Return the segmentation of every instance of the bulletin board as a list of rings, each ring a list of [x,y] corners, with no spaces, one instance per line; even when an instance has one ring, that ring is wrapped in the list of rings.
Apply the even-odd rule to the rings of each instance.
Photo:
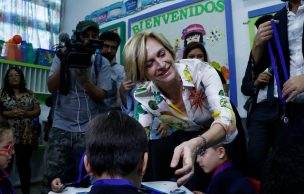
[[[126,40],[126,25],[124,21],[123,21],[107,26],[104,27],[104,26],[101,27],[100,32],[109,31],[113,31],[119,34],[120,38],[121,38],[121,42],[119,47],[117,51],[118,51],[116,55],[116,61],[123,65],[122,52],[123,54],[123,48],[125,44]]]
[[[182,58],[182,54],[186,43],[193,41],[201,42],[205,47],[207,51],[210,64],[220,71],[221,71],[225,78],[227,83],[227,90],[233,103],[237,106],[237,95],[236,84],[234,51],[233,38],[233,30],[231,10],[231,0],[187,0],[138,16],[128,20],[128,37],[129,37],[143,30],[151,31],[155,31],[163,34],[171,43],[175,47],[177,59]]]
[[[252,49],[254,38],[256,33],[256,29],[255,24],[256,20],[260,17],[267,14],[272,14],[272,15],[276,12],[283,8],[286,4],[285,3],[281,3],[279,4],[254,10],[248,12],[248,17],[249,19],[248,24],[250,36],[250,44]]]

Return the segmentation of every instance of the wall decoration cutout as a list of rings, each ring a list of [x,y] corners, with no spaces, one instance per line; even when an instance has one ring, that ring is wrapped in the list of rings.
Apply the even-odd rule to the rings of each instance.
[[[182,55],[185,45],[190,42],[195,41],[202,43],[206,48],[209,58],[210,64],[213,66],[223,74],[227,82],[227,90],[234,104],[237,105],[236,85],[233,38],[232,20],[231,11],[231,1],[227,0],[187,0],[139,16],[129,19],[128,24],[128,35],[129,37],[139,32],[144,30],[160,32],[164,34],[175,48],[178,59],[182,58]]]

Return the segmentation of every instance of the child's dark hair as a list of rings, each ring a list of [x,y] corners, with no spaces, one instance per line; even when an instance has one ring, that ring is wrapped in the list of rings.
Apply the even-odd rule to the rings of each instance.
[[[8,122],[7,121],[7,120],[1,118],[0,121],[0,142],[4,141],[3,140],[3,137],[6,132],[7,134],[7,131],[11,131],[12,129]]]
[[[246,161],[246,152],[243,152],[243,148],[239,146],[245,146],[241,142],[240,137],[237,137],[231,142],[227,144],[222,144],[215,147],[224,147],[227,158],[233,163],[235,167],[239,169],[242,173],[245,173]],[[239,136],[239,134],[237,135]]]
[[[86,144],[88,161],[94,173],[95,173],[99,176],[106,172],[108,174],[112,176],[117,175],[125,176],[135,170],[138,164],[142,159],[146,151],[147,153],[147,137],[144,129],[141,124],[131,117],[119,111],[108,111],[110,112],[96,116],[88,125],[85,136],[86,138]]]
[[[208,57],[207,52],[205,48],[202,43],[198,42],[191,42],[185,46],[183,54],[183,59],[186,59],[188,54],[193,50],[198,48],[199,49],[203,52],[204,58],[204,60],[202,61],[208,62]]]

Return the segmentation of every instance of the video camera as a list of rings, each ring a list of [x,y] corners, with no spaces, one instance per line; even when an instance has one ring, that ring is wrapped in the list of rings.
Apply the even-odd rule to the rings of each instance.
[[[101,49],[103,46],[103,41],[97,40],[89,40],[89,42],[85,44],[85,43],[78,38],[75,34],[74,32],[73,36],[70,39],[67,33],[63,33],[59,35],[59,40],[64,43],[64,46],[57,47],[58,53],[57,51],[57,56],[61,59],[62,63],[64,61],[68,68],[86,68],[92,64],[92,60],[91,59],[93,54],[95,53],[96,49]],[[66,49],[61,49],[64,48]]]
[[[60,81],[60,85],[59,92],[64,95],[66,95],[69,93],[70,85],[70,68],[85,69],[89,67],[93,64],[92,61],[92,56],[96,51],[96,49],[101,49],[103,46],[103,41],[97,40],[90,40],[86,43],[80,40],[79,36],[75,31],[73,35],[70,40],[68,33],[63,33],[59,35],[59,39],[60,43],[56,48],[57,52],[56,53],[57,57],[61,60]]]

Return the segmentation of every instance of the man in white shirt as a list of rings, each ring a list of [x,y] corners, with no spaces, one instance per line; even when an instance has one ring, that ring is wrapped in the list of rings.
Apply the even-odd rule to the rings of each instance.
[[[275,14],[274,18],[277,28],[278,34],[286,64],[287,74],[289,74],[289,79],[284,82],[283,71],[280,62],[277,64],[280,83],[278,89],[282,89],[282,97],[287,101],[286,105],[284,105],[283,99],[281,108],[282,120],[286,125],[286,143],[304,143],[304,93],[303,95],[304,87],[304,69],[303,46],[304,41],[303,38],[304,8],[303,0],[287,0],[286,6]],[[268,40],[273,41],[273,29],[270,20],[261,24],[258,29],[255,39],[251,54],[251,58],[254,70],[258,74],[266,69],[271,64],[270,61],[267,48],[267,44]],[[279,59],[277,51],[273,45],[273,50],[275,59]]]

